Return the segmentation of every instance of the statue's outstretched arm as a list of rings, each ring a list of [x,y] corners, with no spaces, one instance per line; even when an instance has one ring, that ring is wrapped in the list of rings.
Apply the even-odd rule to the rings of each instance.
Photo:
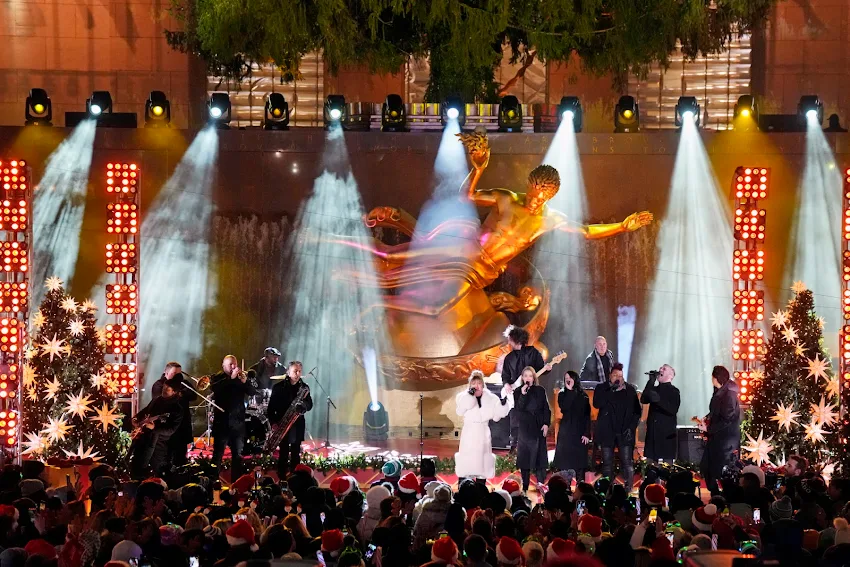
[[[631,214],[623,221],[619,223],[599,224],[586,225],[569,220],[564,213],[553,209],[547,213],[552,221],[552,229],[572,233],[580,233],[584,235],[586,239],[601,239],[616,235],[625,232],[631,232],[649,224],[653,221],[653,217],[652,213],[645,211]]]
[[[416,224],[416,219],[406,211],[402,209],[394,207],[383,206],[374,208],[364,217],[364,222],[368,228],[381,227],[389,227],[397,230],[410,237],[413,236]]]

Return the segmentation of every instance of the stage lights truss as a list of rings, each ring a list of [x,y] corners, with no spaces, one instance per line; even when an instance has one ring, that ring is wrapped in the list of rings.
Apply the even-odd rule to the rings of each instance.
[[[839,405],[841,425],[839,429],[839,443],[845,447],[839,457],[842,474],[846,475],[850,470],[850,450],[847,446],[850,438],[850,259],[850,204],[850,168],[845,168],[843,175],[843,215],[841,244],[843,253],[842,306],[843,325],[839,335],[840,367],[840,383]]]
[[[765,345],[763,331],[757,327],[764,320],[765,304],[765,293],[759,286],[764,277],[766,256],[763,248],[766,232],[766,210],[759,205],[760,200],[767,197],[769,190],[770,172],[767,168],[742,166],[736,169],[732,184],[732,192],[735,201],[733,233],[735,244],[732,261],[733,289],[733,316],[735,323],[733,339],[733,372],[741,388],[739,395],[743,405],[752,403],[759,383],[752,376],[758,376]]]
[[[2,450],[10,456],[20,455],[19,436],[20,409],[18,403],[24,362],[22,356],[27,340],[26,330],[30,305],[30,257],[32,234],[30,215],[32,199],[31,172],[25,160],[15,159],[0,159],[0,267],[0,350],[0,441],[3,445]],[[29,101],[34,105],[44,101]],[[45,113],[49,113],[46,108],[38,108]]]
[[[140,242],[139,237],[140,215],[141,167],[135,162],[109,162],[106,168],[106,195],[112,199],[108,204],[107,232],[113,237],[105,246],[105,271],[110,276],[106,288],[106,313],[108,317],[105,328],[106,354],[112,388],[117,397],[131,402],[133,414],[137,411],[137,385],[136,374],[138,345],[137,340],[139,301],[138,275]]]

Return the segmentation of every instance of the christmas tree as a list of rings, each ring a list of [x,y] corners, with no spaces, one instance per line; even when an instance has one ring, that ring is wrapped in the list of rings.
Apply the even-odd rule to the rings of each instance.
[[[118,386],[106,371],[102,335],[95,325],[95,305],[89,301],[80,304],[64,292],[62,281],[54,277],[46,281],[48,292],[32,322],[35,334],[26,354],[27,362],[22,383],[23,391],[23,455],[44,460],[51,458],[101,461],[112,465],[121,464],[129,438],[120,428],[123,416],[116,408],[114,393]]]
[[[774,313],[771,320],[771,336],[764,354],[764,375],[753,383],[755,393],[744,431],[745,439],[742,444],[743,456],[760,464],[764,462],[783,463],[790,454],[802,454],[814,464],[825,466],[834,462],[838,440],[835,431],[838,425],[837,401],[838,397],[838,381],[829,367],[829,357],[823,346],[823,319],[816,316],[812,293],[799,281],[792,286],[796,296],[789,301],[786,309]]]

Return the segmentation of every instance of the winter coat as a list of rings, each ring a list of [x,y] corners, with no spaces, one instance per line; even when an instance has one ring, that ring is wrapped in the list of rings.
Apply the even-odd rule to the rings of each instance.
[[[547,443],[542,431],[542,425],[549,426],[551,421],[551,411],[545,389],[538,385],[532,385],[524,396],[520,387],[514,390],[514,410],[519,428],[519,434],[517,446],[517,468],[535,470],[548,468]]]
[[[582,443],[582,436],[591,437],[591,427],[590,404],[588,396],[577,383],[572,390],[563,389],[558,395],[557,402],[563,416],[560,422],[556,447],[553,463],[557,470],[584,470],[588,468],[588,446]]]
[[[677,452],[677,413],[680,406],[680,391],[670,383],[658,383],[651,377],[641,396],[641,404],[650,404],[647,419],[644,455],[647,459],[671,461],[675,460]]]
[[[373,531],[377,527],[381,520],[380,504],[386,498],[390,497],[390,493],[388,489],[380,484],[372,487],[366,492],[366,499],[367,509],[361,518],[357,525],[357,533],[359,537],[359,541],[365,543],[371,541]]]
[[[640,420],[642,411],[636,390],[632,385],[627,383],[622,391],[615,391],[610,382],[601,383],[595,388],[593,404],[599,411],[597,418],[594,440],[600,447],[614,447],[618,442],[634,446],[635,442],[635,432]]]
[[[143,409],[136,416],[136,420],[141,421],[147,417],[151,416],[168,415],[155,423],[154,432],[158,434],[158,439],[163,440],[169,439],[178,429],[182,420],[182,410],[177,396],[174,395],[169,398],[165,398],[160,396],[154,399]]]
[[[417,519],[413,531],[413,549],[418,549],[425,545],[427,540],[432,539],[437,539],[439,532],[443,530],[447,514],[451,503],[450,501],[433,500],[426,504]]]
[[[256,395],[256,390],[249,379],[244,384],[240,379],[232,378],[223,371],[211,376],[211,388],[215,403],[225,411],[214,409],[213,420],[213,432],[215,436],[234,434],[244,436],[246,419],[245,396]]]
[[[539,350],[532,346],[524,346],[517,350],[513,350],[506,355],[503,364],[501,376],[504,384],[514,384],[519,378],[523,369],[529,366],[533,367],[535,371],[539,371],[545,366],[545,362]]]
[[[268,421],[273,425],[278,423],[290,407],[301,389],[307,388],[306,397],[303,402],[305,412],[311,410],[313,406],[313,401],[310,394],[309,386],[300,379],[294,386],[289,379],[283,379],[278,382],[272,390],[267,411]],[[291,444],[303,442],[305,435],[305,419],[302,413],[297,419],[288,433],[285,441]]]
[[[723,466],[736,461],[740,450],[740,434],[741,413],[739,401],[739,390],[737,384],[730,379],[725,385],[715,391],[710,402],[710,409],[708,417],[707,440],[701,464],[701,470],[704,476],[710,476],[714,478],[720,478]]]
[[[601,361],[603,365],[603,374],[606,380],[610,372],[610,365],[613,364],[613,353],[609,349],[604,355],[600,355],[598,360],[595,348],[586,358],[580,371],[580,380],[583,382],[590,382],[605,383],[600,381],[599,376],[598,364]],[[606,361],[609,366],[606,372],[605,368]]]
[[[505,404],[499,397],[485,389],[482,394],[479,406],[479,399],[464,390],[456,395],[456,413],[464,418],[464,423],[461,433],[459,451],[455,455],[456,474],[459,478],[470,477],[490,479],[495,476],[495,457],[492,452],[491,436],[489,421],[498,421],[507,416],[513,406],[513,399],[509,397],[505,399]]]
[[[192,415],[191,406],[197,399],[197,394],[191,390],[182,386],[178,388],[179,402],[182,409],[182,417],[180,425],[170,440],[175,446],[180,445],[185,445],[193,442],[194,438],[192,424]],[[160,378],[152,385],[151,390],[153,398],[158,397],[161,393],[164,385],[167,381],[163,373]]]

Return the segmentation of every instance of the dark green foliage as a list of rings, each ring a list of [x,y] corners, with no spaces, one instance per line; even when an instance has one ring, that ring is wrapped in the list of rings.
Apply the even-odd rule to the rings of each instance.
[[[397,72],[408,57],[431,55],[432,69],[429,98],[458,93],[482,101],[495,98],[494,70],[500,60],[502,43],[510,45],[514,61],[524,58],[531,47],[543,61],[567,61],[575,51],[589,72],[610,73],[621,83],[629,73],[644,75],[653,62],[665,63],[678,40],[687,56],[717,52],[737,33],[747,33],[764,20],[774,0],[679,0],[588,0],[574,3],[561,0],[348,0],[174,0],[172,12],[182,23],[185,31],[166,31],[171,46],[204,57],[213,76],[240,77],[248,73],[250,62],[272,62],[281,68],[284,77],[297,78],[300,57],[309,51],[320,50],[332,73],[345,65],[364,65],[374,72]]]

